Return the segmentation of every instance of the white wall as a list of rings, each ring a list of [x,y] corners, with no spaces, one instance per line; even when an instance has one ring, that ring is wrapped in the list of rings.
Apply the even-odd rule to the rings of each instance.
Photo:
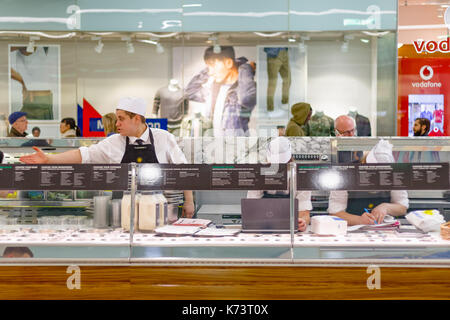
[[[371,66],[371,47],[370,43],[364,43],[359,40],[351,40],[348,52],[344,53],[340,51],[341,41],[308,41],[307,57],[308,73],[307,100],[311,105],[314,110],[321,110],[334,119],[341,114],[347,114],[350,108],[356,108],[359,114],[370,117],[372,113],[371,106],[371,87],[372,83]]]

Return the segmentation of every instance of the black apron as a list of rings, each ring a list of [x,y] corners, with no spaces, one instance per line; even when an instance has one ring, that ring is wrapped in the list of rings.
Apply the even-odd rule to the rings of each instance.
[[[131,162],[140,163],[159,163],[156,154],[155,150],[154,141],[151,129],[149,127],[149,136],[151,144],[143,144],[142,140],[138,139],[137,141],[140,140],[142,144],[134,145],[130,145],[128,135],[126,138],[126,143],[125,152],[123,157],[120,163],[133,163]],[[123,195],[123,191],[115,191],[111,194],[113,199],[122,199]]]
[[[126,144],[125,153],[120,163],[133,163],[131,162],[140,163],[159,163],[156,155],[153,136],[150,127],[149,130],[149,136],[151,144],[146,144],[130,145],[128,135],[126,138]]]
[[[369,212],[378,205],[382,203],[390,203],[391,201],[390,191],[348,191],[348,196],[347,207],[346,212],[357,215],[361,216],[365,211],[367,208]]]

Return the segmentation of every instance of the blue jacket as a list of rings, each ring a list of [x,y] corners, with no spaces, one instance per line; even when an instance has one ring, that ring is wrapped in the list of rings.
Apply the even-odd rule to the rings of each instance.
[[[227,135],[240,136],[247,135],[248,129],[248,124],[252,111],[256,104],[256,83],[254,79],[255,72],[251,65],[246,62],[248,61],[245,57],[241,57],[236,60],[238,68],[238,79],[229,89],[225,101],[221,124],[223,130]],[[193,77],[185,89],[185,95],[190,100],[198,102],[206,102],[206,98],[209,93],[203,86],[209,79],[208,68],[205,68],[198,74]]]

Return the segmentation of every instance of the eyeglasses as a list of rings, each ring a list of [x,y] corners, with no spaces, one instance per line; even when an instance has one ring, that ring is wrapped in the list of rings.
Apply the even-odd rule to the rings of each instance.
[[[352,129],[344,131],[342,131],[342,132],[337,129],[335,129],[335,135],[338,136],[353,136],[355,133],[355,128],[352,128]]]

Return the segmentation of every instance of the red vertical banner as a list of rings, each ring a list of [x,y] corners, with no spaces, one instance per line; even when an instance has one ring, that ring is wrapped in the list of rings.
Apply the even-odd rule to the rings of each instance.
[[[96,119],[94,120],[101,119],[102,115],[96,111],[96,109],[85,99],[83,99],[83,137],[105,137],[104,131],[102,129],[101,131],[91,130],[91,125],[90,127],[91,119]]]
[[[450,58],[440,58],[431,57],[417,58],[399,57],[398,92],[397,135],[401,136],[413,136],[413,128],[415,118],[429,118],[431,125],[429,136],[448,136],[450,133],[450,107],[449,103],[450,97]]]

